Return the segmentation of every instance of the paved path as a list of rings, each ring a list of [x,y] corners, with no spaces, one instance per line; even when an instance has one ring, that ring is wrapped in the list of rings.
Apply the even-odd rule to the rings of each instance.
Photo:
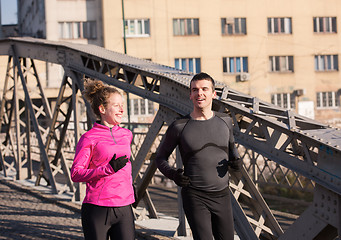
[[[44,239],[48,239],[52,240],[57,239],[83,239],[81,224],[80,219],[80,214],[71,210],[43,200],[33,195],[14,187],[2,179],[0,179],[0,239],[33,239],[37,240]]]
[[[47,239],[51,240],[58,239],[83,239],[80,212],[81,204],[70,201],[71,197],[66,194],[59,195],[51,194],[50,188],[41,186],[35,187],[33,180],[14,181],[11,179],[5,179],[0,173],[0,239],[7,239],[11,240],[22,239]],[[159,213],[159,218],[139,221],[136,221],[136,239],[139,240],[145,239],[150,240],[167,240],[171,239],[186,240],[193,239],[190,237],[173,237],[178,226],[177,214],[177,195],[175,189],[167,189],[162,187],[150,186],[149,188],[152,199],[157,199],[154,202],[155,206]],[[290,226],[294,219],[292,215],[274,212],[277,219],[284,229]],[[239,239],[236,235],[235,239]]]
[[[16,181],[4,179],[0,175],[0,239],[12,240],[23,239],[45,240],[74,239],[83,239],[83,235],[81,226],[80,205],[69,201],[70,200],[56,199],[52,194],[44,193],[44,189],[34,189]],[[166,240],[173,238],[160,235],[154,231],[138,226],[136,228],[136,239],[140,240],[144,239],[151,240],[161,239]]]

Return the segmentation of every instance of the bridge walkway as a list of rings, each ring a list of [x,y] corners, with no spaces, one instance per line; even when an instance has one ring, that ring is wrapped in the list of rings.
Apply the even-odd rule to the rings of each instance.
[[[2,227],[0,231],[0,239],[83,239],[80,217],[80,213],[81,203],[69,201],[73,195],[66,193],[57,195],[52,193],[50,187],[38,186],[34,186],[34,180],[15,180],[11,177],[5,177],[0,173],[0,216],[1,214],[0,222]],[[158,210],[159,215],[159,219],[136,219],[136,240],[149,239],[172,239],[191,240],[193,237],[174,237],[178,223],[177,196],[176,188],[169,188],[159,185],[149,185],[149,192],[154,201],[155,206]],[[284,230],[290,226],[298,216],[275,211],[273,212]],[[236,235],[235,240],[240,239]]]

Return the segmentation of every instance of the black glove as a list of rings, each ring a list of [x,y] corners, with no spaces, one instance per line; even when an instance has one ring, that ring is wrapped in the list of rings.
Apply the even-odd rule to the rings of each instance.
[[[229,160],[227,164],[228,164],[229,168],[234,171],[239,172],[241,170],[242,166],[242,162],[240,158],[239,158],[235,160]]]
[[[183,169],[177,169],[173,176],[173,180],[177,185],[181,187],[185,187],[189,185],[190,183],[190,178],[187,176],[183,175]]]
[[[128,161],[128,159],[126,155],[116,158],[116,154],[115,153],[112,159],[111,159],[109,163],[112,167],[115,172],[116,172],[125,166]]]

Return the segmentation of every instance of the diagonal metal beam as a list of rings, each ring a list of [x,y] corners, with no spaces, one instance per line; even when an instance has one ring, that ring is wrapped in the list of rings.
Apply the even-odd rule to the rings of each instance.
[[[150,128],[138,153],[135,158],[133,165],[133,177],[134,181],[135,181],[144,163],[145,159],[145,158],[149,152],[152,145],[159,133],[161,129],[164,124],[164,114],[159,108],[159,110],[156,115]]]
[[[18,58],[16,54],[15,47],[16,46],[12,45],[13,57],[14,62],[17,68],[25,94],[26,101],[27,101],[30,112],[31,118],[35,132],[37,136],[38,141],[42,157],[42,158],[47,169],[46,169],[48,173],[49,179],[52,189],[53,194],[54,193],[58,193],[57,188],[55,180],[53,176],[48,158],[40,131],[39,130],[39,125],[34,113],[33,105],[31,100],[29,94],[25,81],[23,74],[21,70],[20,63]]]
[[[284,233],[283,232],[276,219],[273,215],[265,201],[251,179],[245,168],[241,168],[241,172],[232,172],[231,175],[236,187],[230,187],[232,191],[234,198],[239,199],[240,195],[244,195],[246,197],[242,198],[247,201],[249,207],[253,214],[252,220],[253,218],[257,223],[256,228],[260,228],[265,231],[259,231],[257,235],[259,237],[261,232],[265,233],[266,231],[269,235],[269,239],[274,239]],[[246,231],[242,226],[239,230],[240,232]],[[260,223],[260,218],[264,218],[264,223]],[[239,216],[240,221],[244,214],[243,214]],[[238,184],[242,187],[239,189]],[[241,209],[236,212],[242,211]],[[248,236],[251,233],[247,233]]]

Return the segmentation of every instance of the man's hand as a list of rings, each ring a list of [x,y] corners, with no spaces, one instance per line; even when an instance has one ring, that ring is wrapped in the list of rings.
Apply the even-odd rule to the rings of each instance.
[[[240,158],[239,158],[235,160],[230,160],[228,161],[228,165],[231,170],[239,172],[241,170],[242,166],[242,162]]]
[[[183,169],[177,169],[175,173],[174,172],[173,180],[177,185],[181,187],[185,187],[189,185],[190,183],[190,178],[187,176],[183,175]]]
[[[125,166],[128,161],[128,159],[126,155],[116,158],[116,154],[115,153],[112,159],[111,159],[109,163],[112,167],[115,172],[119,171],[119,170]]]

